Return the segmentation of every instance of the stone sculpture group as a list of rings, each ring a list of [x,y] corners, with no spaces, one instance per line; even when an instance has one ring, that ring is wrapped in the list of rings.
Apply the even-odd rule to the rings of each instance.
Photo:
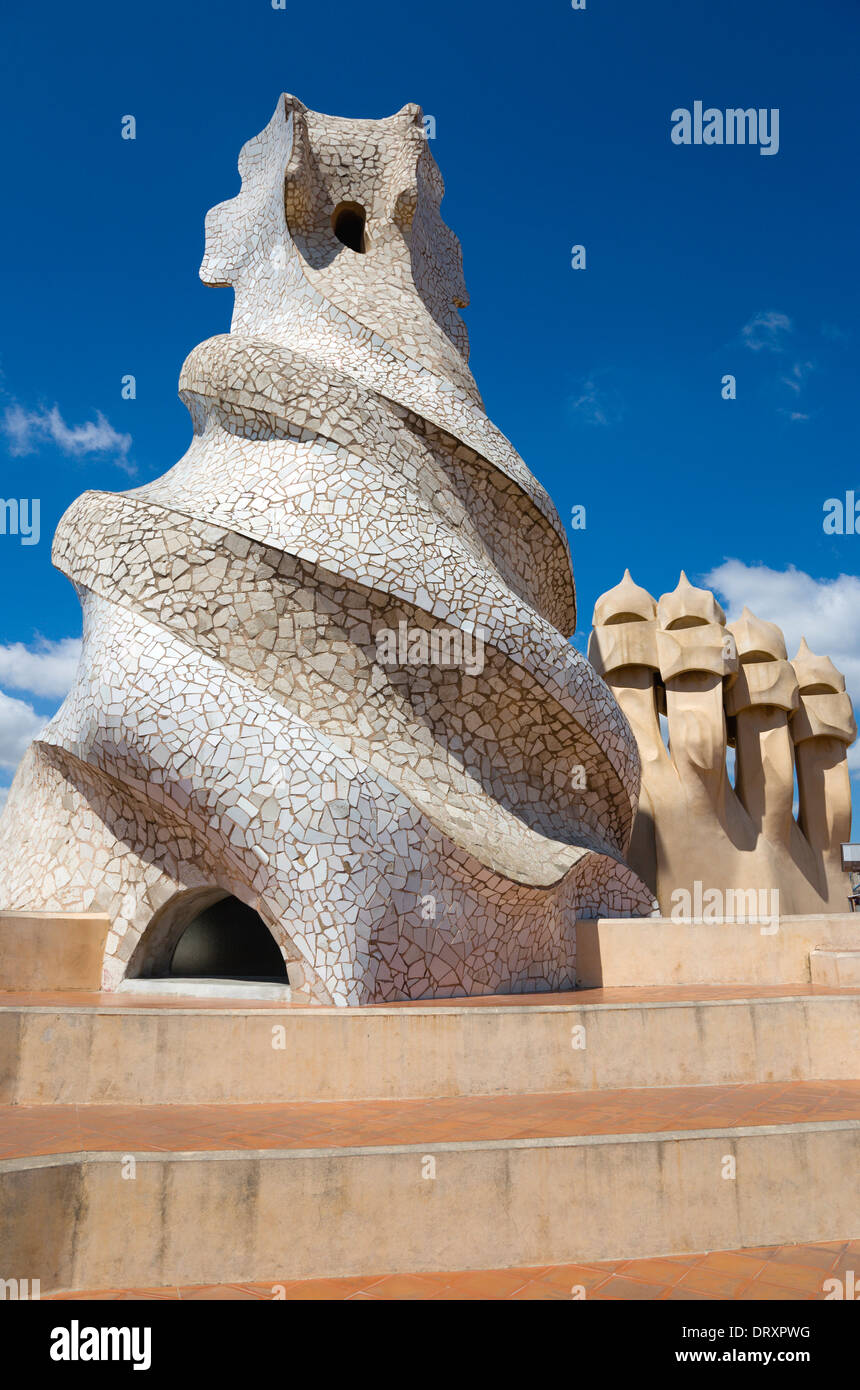
[[[635,734],[642,759],[642,784],[637,818],[628,855],[630,863],[655,892],[667,913],[674,893],[695,896],[695,883],[723,894],[778,893],[779,912],[787,915],[846,910],[846,883],[840,849],[851,833],[851,796],[846,752],[857,732],[844,678],[829,659],[812,654],[804,640],[790,663],[781,630],[744,609],[739,621],[727,626],[725,613],[711,592],[691,585],[683,573],[676,589],[656,601],[626,573],[620,584],[597,600],[589,657],[612,689]],[[729,777],[727,748],[735,749],[734,786]],[[659,724],[665,717],[668,747]]]

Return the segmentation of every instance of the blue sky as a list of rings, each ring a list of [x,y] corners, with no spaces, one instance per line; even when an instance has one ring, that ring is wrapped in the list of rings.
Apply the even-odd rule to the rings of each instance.
[[[824,534],[823,502],[860,486],[856,392],[858,357],[856,74],[860,11],[854,0],[720,0],[589,0],[583,12],[560,0],[527,5],[479,0],[310,5],[255,0],[71,6],[51,1],[4,16],[0,77],[5,215],[0,221],[3,268],[0,379],[2,497],[41,499],[41,543],[0,535],[0,577],[6,597],[0,625],[0,787],[10,782],[17,751],[62,698],[81,622],[72,586],[50,567],[50,537],[63,510],[85,488],[123,489],[162,474],[187,449],[191,423],[176,394],[180,364],[194,344],[228,328],[233,298],[198,281],[206,209],[238,191],[238,148],[267,122],[280,91],[292,91],[312,108],[347,116],[385,116],[414,100],[436,119],[435,154],[447,183],[443,214],[463,242],[473,369],[489,411],[569,518],[574,503],[587,506],[587,530],[571,534],[580,607],[578,644],[585,645],[594,600],[629,568],[656,596],[674,587],[680,570],[714,579],[733,617],[743,602],[834,656],[860,698],[859,536]],[[671,111],[702,99],[706,106],[780,109],[780,151],[769,157],[750,147],[673,145]],[[570,247],[585,244],[587,270],[572,270]],[[121,118],[136,116],[137,140],[120,139]],[[137,400],[121,399],[123,374],[136,376]],[[721,378],[737,377],[737,400],[721,399]]]

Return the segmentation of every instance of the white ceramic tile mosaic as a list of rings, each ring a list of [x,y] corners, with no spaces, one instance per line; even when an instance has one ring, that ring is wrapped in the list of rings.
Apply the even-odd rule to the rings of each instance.
[[[566,537],[552,502],[486,415],[469,369],[460,247],[438,213],[443,187],[415,106],[379,122],[320,116],[286,95],[265,131],[242,149],[240,194],[207,215],[203,280],[235,288],[233,329],[192,351],[179,380],[195,431],[187,454],[159,480],[121,495],[87,492],[69,509],[57,532],[53,559],[78,588],[84,612],[84,649],[75,688],[20,768],[0,824],[0,908],[108,911],[113,922],[103,976],[108,989],[146,961],[146,927],[182,893],[215,885],[257,908],[283,950],[293,986],[335,1003],[565,988],[575,981],[575,918],[650,913],[654,898],[623,861],[639,791],[639,759],[631,731],[607,687],[566,639],[576,625],[574,588]],[[363,251],[341,243],[332,220],[345,204],[363,224]]]

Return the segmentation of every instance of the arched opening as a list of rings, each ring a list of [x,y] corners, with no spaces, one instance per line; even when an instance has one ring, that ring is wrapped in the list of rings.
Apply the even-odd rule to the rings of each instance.
[[[332,215],[332,228],[337,239],[346,247],[356,253],[363,254],[367,250],[366,229],[366,211],[361,205],[353,202],[342,202],[335,209]]]
[[[262,917],[253,909],[217,886],[178,892],[161,907],[146,928],[130,958],[122,988],[154,988],[156,983],[171,981],[170,992],[182,992],[183,983],[197,984],[218,991],[218,981],[247,982],[249,986],[285,988],[289,983],[287,968],[279,947]]]
[[[268,929],[256,911],[231,896],[221,899],[198,913],[185,928],[173,950],[167,974],[174,978],[226,978],[244,980],[287,981],[287,970],[280,950]]]

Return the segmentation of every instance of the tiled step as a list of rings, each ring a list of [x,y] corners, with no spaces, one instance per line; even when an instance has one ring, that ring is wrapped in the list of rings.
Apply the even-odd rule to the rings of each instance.
[[[860,1160],[860,1082],[825,1082],[399,1101],[246,1106],[8,1107],[0,1112],[5,1157],[0,1163],[0,1228],[4,1266],[41,1282],[42,1290],[155,1286],[369,1275],[379,1269],[399,1272],[480,1269],[636,1258],[695,1251],[860,1238],[860,1209],[852,1176]]]
[[[860,950],[817,949],[810,953],[811,976],[813,984],[837,988],[847,988],[860,989]]]
[[[398,1099],[427,1096],[516,1095],[538,1092],[841,1078],[860,1077],[860,993],[806,985],[773,988],[709,987],[585,990],[563,995],[535,995],[342,1009],[225,1001],[185,1001],[105,995],[0,995],[0,1104],[238,1104],[274,1101]]]
[[[659,1301],[814,1301],[852,1298],[860,1282],[860,1241],[843,1241],[666,1256],[661,1258],[498,1269],[390,1274],[307,1280],[280,1279],[273,1282],[141,1289],[113,1289],[48,1295],[55,1300],[264,1301],[351,1301],[355,1300],[462,1301],[630,1300]]]

